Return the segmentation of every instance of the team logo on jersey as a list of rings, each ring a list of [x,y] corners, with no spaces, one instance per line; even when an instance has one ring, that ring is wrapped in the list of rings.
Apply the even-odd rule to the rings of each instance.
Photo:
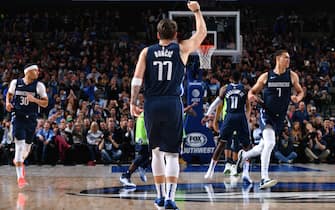
[[[187,134],[186,142],[185,142],[187,146],[194,147],[199,147],[204,146],[207,142],[207,138],[204,134],[196,132],[191,133]]]

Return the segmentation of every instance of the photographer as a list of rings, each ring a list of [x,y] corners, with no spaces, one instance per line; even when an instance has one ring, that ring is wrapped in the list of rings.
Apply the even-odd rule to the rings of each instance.
[[[314,163],[312,162],[316,163],[325,162],[330,153],[330,151],[331,150],[327,149],[327,143],[322,137],[322,133],[320,130],[316,130],[307,134],[306,141],[305,153],[307,157],[309,162]]]
[[[278,161],[278,163],[287,163],[291,164],[297,157],[298,156],[296,152],[294,151],[292,137],[289,129],[287,125],[286,125],[283,130],[277,141],[274,154]]]

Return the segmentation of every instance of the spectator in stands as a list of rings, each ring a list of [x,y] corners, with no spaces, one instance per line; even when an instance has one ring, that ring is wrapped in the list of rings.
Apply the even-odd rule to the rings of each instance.
[[[38,147],[38,151],[40,151],[41,157],[41,161],[42,163],[46,163],[48,152],[49,151],[55,146],[52,142],[52,141],[55,136],[55,135],[52,129],[51,128],[51,122],[49,121],[45,121],[42,129],[39,129],[36,134]]]
[[[74,127],[72,133],[72,138],[74,150],[73,153],[73,160],[77,163],[85,163],[87,162],[89,158],[88,159],[89,154],[88,149],[86,138],[86,134],[85,136],[84,133],[83,125],[78,122],[77,121],[74,125]]]
[[[285,126],[281,134],[277,140],[276,146],[275,147],[274,154],[278,161],[278,163],[293,163],[293,161],[297,158],[297,154],[294,150],[292,139],[292,137],[289,129],[288,126]]]
[[[91,124],[90,129],[87,134],[86,139],[87,139],[88,147],[90,155],[90,159],[88,163],[89,166],[95,166],[96,162],[97,162],[97,158],[99,158],[101,157],[98,146],[103,139],[104,138],[103,134],[101,130],[99,130],[99,126],[97,122],[93,121]]]
[[[72,139],[71,133],[66,132],[65,127],[66,129],[66,126],[64,122],[62,122],[53,130],[55,134],[55,142],[58,149],[59,156],[59,160],[61,163],[65,163],[66,157],[69,162],[69,157],[71,154],[70,155],[71,144],[70,139]]]
[[[108,164],[115,162],[117,163],[120,161],[122,154],[122,152],[120,148],[119,149],[119,144],[113,139],[113,135],[111,134],[103,138],[99,145],[99,149],[101,153],[101,156],[103,163]]]
[[[12,131],[12,127],[10,121],[6,119],[5,118],[2,122],[2,124],[0,127],[0,165],[3,164],[13,165],[12,161],[14,157],[15,153],[15,145],[13,140]]]
[[[306,110],[305,103],[304,101],[300,101],[298,107],[298,108],[293,114],[292,118],[292,122],[298,121],[300,124],[300,126],[302,126],[306,124],[309,120],[309,118],[308,114]]]
[[[322,139],[322,132],[319,130],[315,130],[317,131],[309,132],[305,141],[306,141],[305,153],[307,157],[309,162],[316,163],[325,162],[327,159],[330,153],[330,151],[331,150],[327,149],[327,143],[323,137]]]

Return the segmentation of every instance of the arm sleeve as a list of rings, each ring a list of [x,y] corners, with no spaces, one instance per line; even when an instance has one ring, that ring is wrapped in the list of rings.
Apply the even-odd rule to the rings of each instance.
[[[46,98],[47,96],[46,89],[45,85],[41,82],[38,82],[37,85],[37,94],[42,98]]]
[[[218,96],[211,104],[208,109],[207,113],[205,115],[207,116],[212,113],[214,113],[214,111],[219,104],[221,101],[222,103],[222,99]]]
[[[17,85],[17,80],[15,79],[13,80],[12,80],[9,86],[8,91],[9,93],[14,94],[15,93],[16,83]]]

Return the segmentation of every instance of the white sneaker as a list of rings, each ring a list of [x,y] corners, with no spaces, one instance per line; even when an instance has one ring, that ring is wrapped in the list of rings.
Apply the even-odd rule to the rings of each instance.
[[[272,187],[277,184],[278,181],[276,180],[268,179],[266,180],[262,179],[259,186],[259,189],[264,189]]]
[[[225,168],[223,172],[224,175],[229,176],[231,174],[231,170],[232,164],[228,162],[225,164]]]
[[[121,198],[124,197],[128,197],[132,192],[136,191],[136,188],[123,188],[119,190],[119,195]]]
[[[204,177],[206,179],[212,179],[214,174],[214,170],[208,170]]]
[[[237,166],[235,165],[231,165],[230,171],[231,169],[230,175],[233,176],[238,176],[241,174],[237,172]]]
[[[123,174],[120,178],[120,182],[124,185],[122,186],[129,187],[136,187],[136,185],[135,184],[131,182],[130,178],[124,177]]]

